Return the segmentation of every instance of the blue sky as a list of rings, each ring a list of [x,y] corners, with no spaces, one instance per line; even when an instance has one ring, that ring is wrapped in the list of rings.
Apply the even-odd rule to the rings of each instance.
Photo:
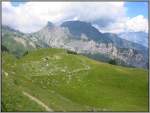
[[[140,14],[147,18],[148,18],[148,2],[125,2],[125,6],[127,9],[127,15],[130,17],[134,17]]]
[[[17,0],[17,3],[16,0],[11,0],[12,2],[11,3],[14,6],[16,7],[19,6],[20,4],[24,4],[25,2],[23,2],[23,0]],[[25,0],[24,0],[25,1]]]

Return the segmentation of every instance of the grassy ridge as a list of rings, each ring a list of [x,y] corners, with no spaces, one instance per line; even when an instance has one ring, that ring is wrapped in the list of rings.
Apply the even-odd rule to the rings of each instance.
[[[61,49],[40,49],[32,52],[18,60],[14,58],[14,57],[7,53],[2,53],[2,64],[3,68],[2,73],[2,99],[3,111],[45,111],[45,109],[41,106],[24,95],[22,93],[23,91],[27,92],[41,101],[46,105],[50,107],[54,111],[148,111],[148,71],[142,69],[121,67],[95,61],[88,58],[80,55],[76,55],[68,54],[65,50]]]

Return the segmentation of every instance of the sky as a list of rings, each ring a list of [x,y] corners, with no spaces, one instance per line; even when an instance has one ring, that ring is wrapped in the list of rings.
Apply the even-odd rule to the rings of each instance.
[[[148,2],[2,2],[2,23],[3,25],[7,25],[15,29],[25,33],[35,32],[39,30],[46,25],[48,21],[49,21],[57,25],[59,25],[65,21],[72,20],[77,20],[89,22],[101,32],[121,33],[122,32],[135,32],[139,31],[148,32]]]
[[[144,16],[146,18],[148,18],[148,3],[146,2],[126,2],[125,5],[126,8],[127,6],[127,14],[129,17],[133,17],[139,15],[140,14]]]

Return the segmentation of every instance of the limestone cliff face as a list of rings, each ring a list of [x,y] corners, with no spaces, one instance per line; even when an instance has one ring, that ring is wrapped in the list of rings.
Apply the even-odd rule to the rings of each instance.
[[[99,53],[107,55],[112,59],[118,59],[124,62],[128,65],[138,67],[142,67],[146,68],[147,66],[148,57],[139,51],[131,48],[130,49],[126,48],[118,48],[111,43],[107,44],[103,43],[98,43],[100,44],[93,42],[95,41],[79,42],[81,41],[74,43],[71,44],[72,50],[73,50],[79,53]]]

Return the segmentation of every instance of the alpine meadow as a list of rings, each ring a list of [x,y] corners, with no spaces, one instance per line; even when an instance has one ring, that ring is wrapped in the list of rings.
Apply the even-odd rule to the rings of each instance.
[[[148,40],[148,2],[76,2],[59,2],[8,2],[2,2],[1,48],[1,86],[1,112],[44,112],[48,111],[55,112],[97,112],[110,111],[131,112],[145,112],[149,111],[149,57],[148,53],[149,49]],[[141,7],[144,10],[140,10]]]

